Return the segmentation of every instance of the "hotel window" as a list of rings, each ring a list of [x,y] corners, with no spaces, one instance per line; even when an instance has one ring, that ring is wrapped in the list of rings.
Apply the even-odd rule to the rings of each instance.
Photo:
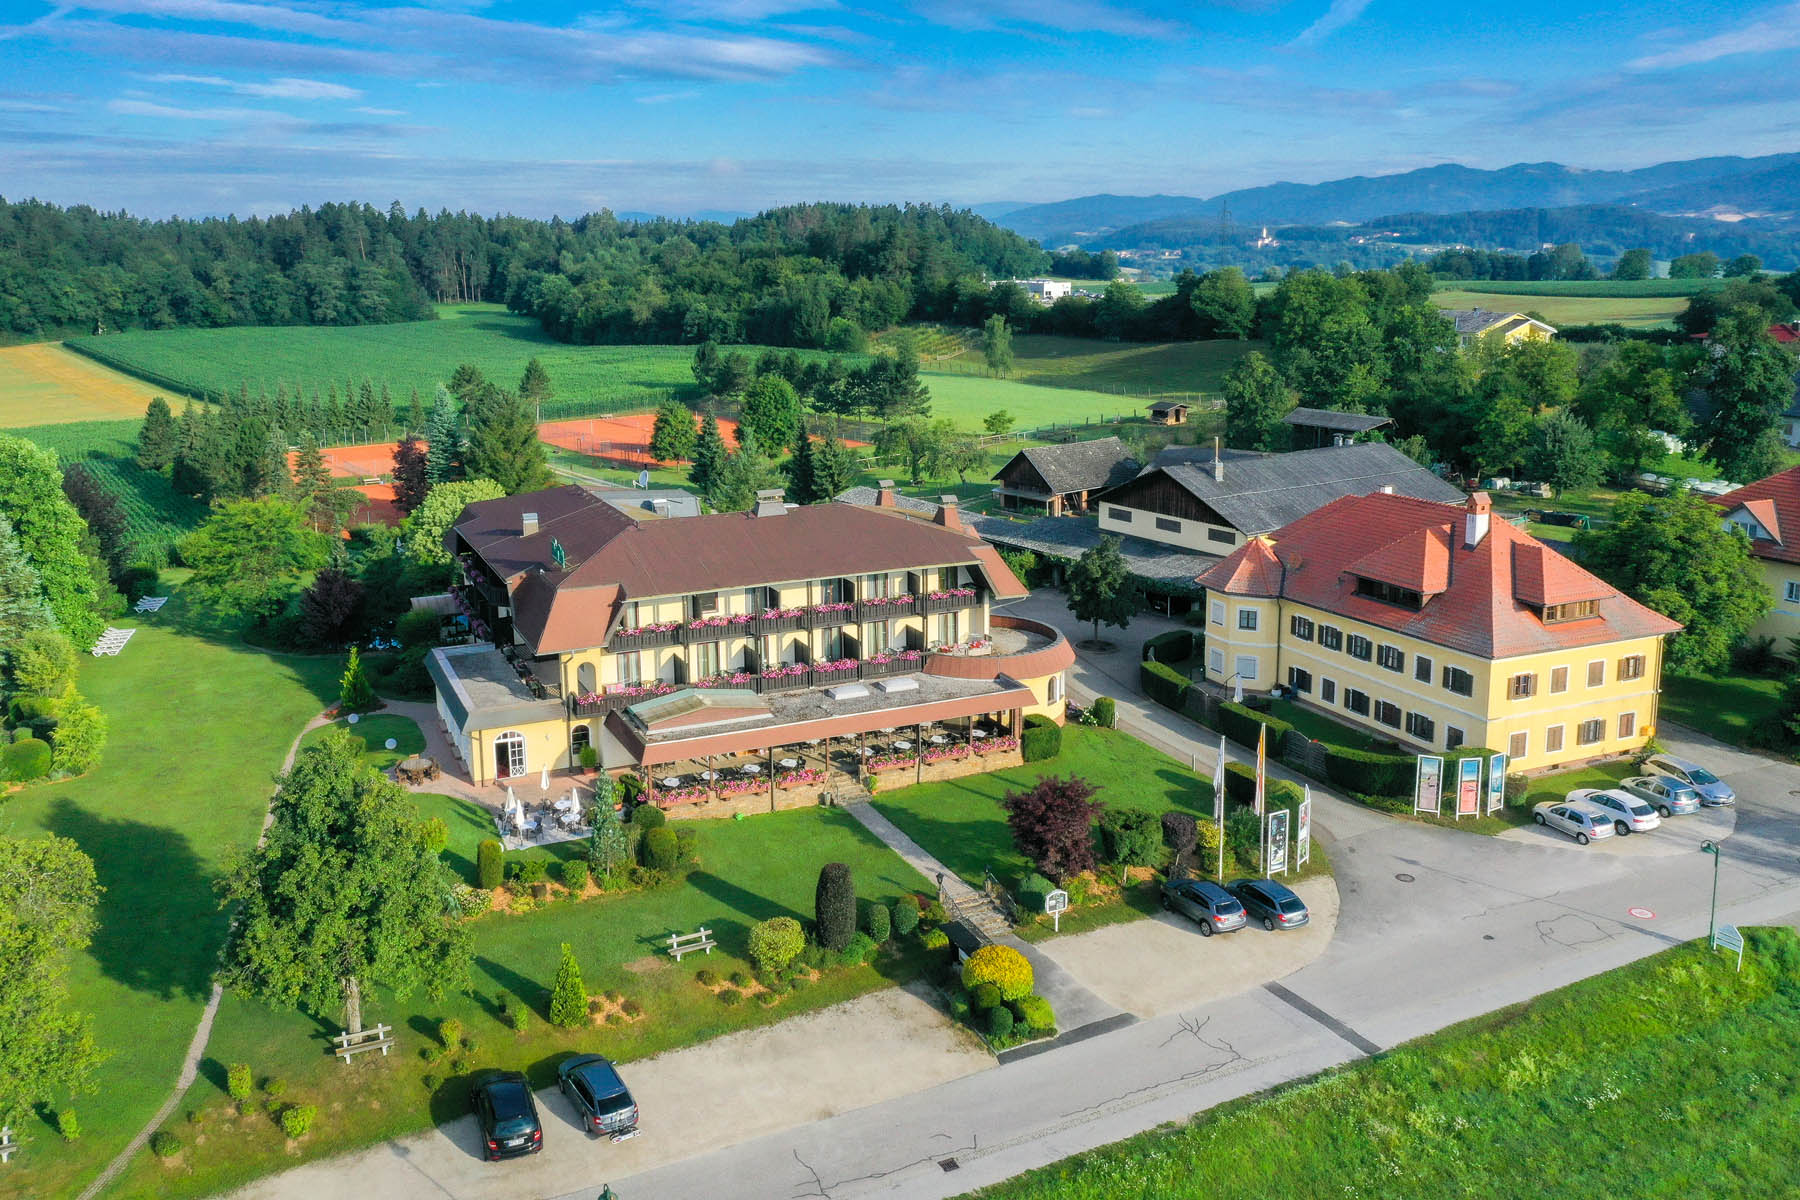
[[[1577,745],[1591,745],[1604,740],[1606,723],[1603,719],[1592,719],[1581,723],[1577,729]]]
[[[695,594],[691,599],[692,618],[697,618],[717,614],[720,610],[720,598],[717,592]]]
[[[1293,615],[1290,620],[1290,629],[1292,636],[1300,640],[1312,641],[1314,637],[1314,624],[1310,619],[1299,615]]]
[[[1160,531],[1179,533],[1181,529],[1181,523],[1177,520],[1168,518],[1158,517],[1155,520],[1155,528]]]
[[[1377,701],[1374,706],[1374,717],[1377,722],[1396,729],[1401,727],[1402,721],[1402,711],[1398,706],[1386,701]]]
[[[1418,611],[1422,606],[1423,598],[1420,592],[1380,581],[1363,578],[1358,578],[1355,590],[1356,594],[1390,604]]]
[[[937,642],[941,645],[948,645],[956,643],[960,640],[960,620],[961,614],[956,612],[941,613],[935,617]]]
[[[1287,685],[1298,694],[1305,694],[1311,692],[1313,679],[1311,673],[1298,667],[1289,667]]]
[[[1257,656],[1249,655],[1238,655],[1235,660],[1236,675],[1241,683],[1249,683],[1255,680],[1259,674],[1259,660]]]
[[[690,649],[691,678],[702,679],[718,674],[719,666],[719,642],[694,644]]]
[[[1528,748],[1528,735],[1524,732],[1515,732],[1509,737],[1508,750],[1509,765],[1526,757]]]
[[[1550,754],[1560,752],[1563,748],[1565,727],[1561,725],[1548,727],[1545,734],[1545,753]]]
[[[589,726],[584,723],[573,725],[571,732],[571,742],[570,746],[572,762],[579,762],[582,750],[591,744],[591,732]]]
[[[1109,518],[1122,523],[1129,523],[1132,519],[1132,515],[1129,510],[1116,507],[1109,507],[1107,511]]]
[[[1635,730],[1635,712],[1627,712],[1618,715],[1618,737],[1624,739],[1634,736]]]
[[[1567,692],[1569,669],[1565,666],[1553,668],[1551,672],[1549,691],[1553,694]]]
[[[865,640],[869,654],[877,654],[887,651],[890,647],[890,627],[888,622],[874,622],[865,626]]]
[[[1523,673],[1512,676],[1509,682],[1509,698],[1516,700],[1533,696],[1536,690],[1536,673]]]
[[[1446,749],[1455,750],[1465,744],[1466,736],[1464,730],[1456,727],[1446,727]]]
[[[1623,658],[1619,662],[1617,672],[1617,678],[1622,681],[1629,680],[1636,680],[1642,678],[1645,672],[1645,657],[1640,654]]]
[[[1445,666],[1443,673],[1443,687],[1455,694],[1466,696],[1473,696],[1473,676],[1468,672],[1452,666]]]
[[[1800,603],[1800,581],[1786,581],[1784,588],[1784,601],[1790,603]]]
[[[863,584],[862,597],[866,599],[871,598],[886,598],[889,594],[890,577],[886,574],[869,574],[863,576]]]
[[[1593,687],[1601,686],[1605,681],[1605,664],[1603,660],[1596,660],[1589,663],[1587,669],[1587,687]]]
[[[1321,679],[1319,685],[1319,694],[1321,702],[1327,704],[1334,703],[1336,698],[1336,684],[1334,680],[1328,679]]]
[[[1207,535],[1209,541],[1230,545],[1236,543],[1236,536],[1233,531],[1228,529],[1208,528]]]
[[[1367,694],[1357,689],[1347,688],[1344,694],[1344,707],[1355,714],[1362,716],[1368,716],[1370,712],[1370,699]]]
[[[1046,685],[1046,703],[1055,704],[1063,700],[1063,675],[1060,673],[1048,678]]]
[[[1435,724],[1433,720],[1423,714],[1414,712],[1406,715],[1406,731],[1408,735],[1418,740],[1429,744],[1435,741]]]
[[[1240,608],[1237,613],[1239,630],[1254,631],[1258,629],[1258,613],[1256,609],[1250,608]]]
[[[613,656],[616,666],[616,681],[621,684],[635,684],[641,681],[641,654],[634,651]]]
[[[1368,638],[1355,634],[1348,635],[1346,646],[1346,653],[1352,657],[1362,661],[1368,661],[1372,658],[1373,644]]]
[[[1433,678],[1434,665],[1432,660],[1424,656],[1415,656],[1414,679],[1419,682],[1430,684]]]
[[[1213,648],[1208,650],[1208,668],[1212,673],[1223,675],[1225,668],[1225,657],[1223,649]]]
[[[1318,629],[1318,642],[1321,647],[1331,650],[1341,650],[1343,643],[1343,632],[1334,626],[1320,625]]]
[[[1598,605],[1596,600],[1589,600],[1556,605],[1549,605],[1541,609],[1541,618],[1546,624],[1581,619],[1598,615]]]
[[[1385,644],[1379,647],[1376,660],[1381,667],[1396,672],[1403,672],[1405,667],[1406,654],[1400,647]]]
[[[1223,600],[1212,600],[1209,606],[1209,619],[1212,624],[1221,626],[1225,625],[1226,606]]]
[[[620,629],[635,629],[640,626],[639,609],[639,603],[635,601],[629,601],[623,606],[620,623]]]

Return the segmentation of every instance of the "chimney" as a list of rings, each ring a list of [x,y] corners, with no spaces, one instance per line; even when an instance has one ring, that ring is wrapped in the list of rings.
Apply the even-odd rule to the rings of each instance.
[[[877,507],[897,507],[897,494],[894,481],[890,479],[879,480],[879,486],[877,498]]]
[[[1486,492],[1476,492],[1469,497],[1466,506],[1464,547],[1471,548],[1478,546],[1488,533],[1490,517],[1491,502]]]
[[[1219,437],[1215,437],[1214,457],[1212,467],[1213,478],[1217,482],[1223,482],[1224,476],[1224,469]]]
[[[757,517],[781,516],[786,514],[783,489],[761,489],[756,494],[756,503],[750,514]]]
[[[1395,494],[1395,487],[1390,484],[1386,485],[1383,485],[1379,488],[1380,494],[1391,495]]]
[[[940,497],[940,503],[934,518],[936,524],[955,531],[963,531],[965,527],[960,516],[958,497],[946,494]]]
[[[538,532],[539,518],[537,512],[528,512],[521,515],[521,530],[522,536],[532,536]]]

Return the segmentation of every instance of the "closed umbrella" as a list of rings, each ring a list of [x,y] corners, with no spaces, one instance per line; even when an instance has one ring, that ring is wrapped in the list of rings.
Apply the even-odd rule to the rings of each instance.
[[[547,792],[550,785],[549,774],[547,765],[542,768],[540,779],[540,790]]]

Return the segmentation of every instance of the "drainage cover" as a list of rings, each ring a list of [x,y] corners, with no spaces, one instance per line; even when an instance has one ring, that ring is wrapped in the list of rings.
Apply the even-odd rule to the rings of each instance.
[[[960,1165],[955,1157],[939,1161],[939,1166],[945,1173],[959,1169]]]
[[[1411,874],[1402,872],[1395,874],[1395,879],[1403,883],[1411,883],[1415,881],[1415,877]]]
[[[1490,934],[1483,935],[1483,940],[1488,940],[1490,941],[1495,940],[1494,935]]]

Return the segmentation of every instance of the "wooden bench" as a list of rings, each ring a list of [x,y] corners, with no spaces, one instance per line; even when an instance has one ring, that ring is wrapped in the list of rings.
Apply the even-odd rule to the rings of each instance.
[[[379,1049],[384,1058],[396,1043],[390,1026],[379,1024],[356,1032],[347,1032],[333,1037],[334,1055],[349,1063],[353,1055]]]
[[[670,946],[668,953],[679,962],[688,952],[703,951],[708,955],[716,945],[710,930],[703,927],[694,933],[669,935]]]
[[[1744,947],[1744,942],[1741,932],[1733,925],[1726,924],[1717,926],[1713,936],[1712,948],[1737,952],[1737,970],[1741,972]]]
[[[11,1156],[19,1150],[19,1146],[10,1127],[0,1127],[0,1164],[8,1163]]]

